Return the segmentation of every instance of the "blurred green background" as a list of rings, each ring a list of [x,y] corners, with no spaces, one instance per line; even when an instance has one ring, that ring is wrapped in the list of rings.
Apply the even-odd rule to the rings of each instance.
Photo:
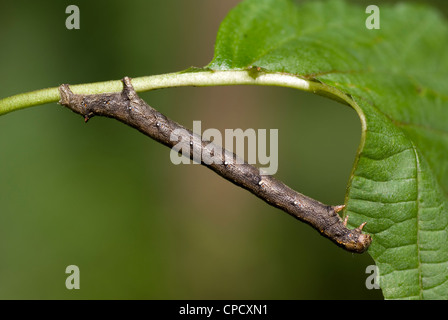
[[[190,165],[175,166],[170,162],[169,149],[112,119],[94,118],[86,125],[81,117],[54,103],[13,113],[0,117],[0,299],[382,299],[380,290],[367,290],[365,268],[374,262],[368,254],[356,255],[343,251],[308,226],[269,206],[248,192],[233,185],[202,166]],[[105,1],[46,1],[1,1],[0,8],[0,98],[64,83],[77,84],[178,71],[193,66],[204,66],[212,59],[215,36],[221,21],[238,0]],[[279,169],[276,176],[294,189],[328,204],[341,204],[360,137],[360,123],[354,110],[324,98],[290,89],[261,87],[168,88],[140,94],[147,102],[174,120],[191,128],[193,120],[202,120],[202,128],[279,129]],[[78,5],[81,13],[81,30],[65,29],[65,8],[72,3]],[[65,268],[72,263],[80,268],[81,290],[67,290]],[[423,1],[436,5],[447,15],[445,1]],[[375,1],[378,5],[397,1]],[[368,1],[353,1],[366,6]]]

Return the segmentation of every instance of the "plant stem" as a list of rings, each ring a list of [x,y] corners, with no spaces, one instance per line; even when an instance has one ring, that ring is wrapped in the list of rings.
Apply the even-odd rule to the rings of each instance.
[[[251,68],[247,70],[236,70],[214,71],[206,69],[165,74],[133,78],[132,83],[136,92],[140,92],[163,88],[190,86],[214,86],[247,85],[280,86],[294,88],[331,97],[346,104],[351,105],[350,99],[338,90],[320,83],[304,79],[294,75],[283,73],[277,73],[261,71],[256,68]],[[58,88],[54,87],[16,95],[0,100],[0,115],[25,108],[49,103],[58,102],[60,98]],[[119,92],[122,88],[122,82],[119,80],[75,85],[70,86],[74,93],[81,94],[98,94],[110,92]]]

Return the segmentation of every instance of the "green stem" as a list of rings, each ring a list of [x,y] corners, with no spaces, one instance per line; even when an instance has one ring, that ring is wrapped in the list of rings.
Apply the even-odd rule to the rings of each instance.
[[[283,73],[275,73],[263,71],[252,68],[248,70],[236,70],[214,71],[205,69],[141,77],[132,79],[132,84],[136,91],[139,92],[163,88],[189,86],[216,86],[239,85],[256,85],[289,87],[320,94],[328,96],[345,103],[349,105],[353,104],[349,98],[338,90],[320,83],[304,79],[294,75]],[[60,98],[58,87],[54,87],[11,96],[0,100],[0,115],[21,109],[48,103],[58,102]],[[109,92],[121,92],[123,83],[119,80],[111,81],[74,85],[70,86],[74,93],[79,94],[99,94]]]

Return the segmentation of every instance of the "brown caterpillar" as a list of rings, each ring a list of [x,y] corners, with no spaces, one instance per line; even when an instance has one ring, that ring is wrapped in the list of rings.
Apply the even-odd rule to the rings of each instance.
[[[342,210],[345,206],[331,206],[325,205],[290,188],[282,182],[269,175],[261,175],[259,169],[241,160],[233,153],[221,148],[222,163],[212,162],[201,160],[202,164],[233,183],[249,191],[272,206],[279,208],[297,219],[307,223],[316,229],[339,246],[351,252],[361,253],[367,250],[372,240],[370,235],[362,233],[363,223],[356,229],[347,229],[347,216],[343,221],[337,213]],[[155,140],[167,146],[172,148],[181,141],[201,151],[210,146],[211,142],[198,139],[193,132],[173,121],[151,107],[136,94],[129,77],[124,77],[123,82],[123,92],[87,95],[74,94],[67,83],[59,87],[61,98],[60,103],[75,112],[82,115],[86,122],[91,118],[96,115],[114,118],[136,129]],[[173,141],[169,138],[175,130],[180,133],[178,141]],[[193,159],[193,151],[189,155]],[[235,161],[227,161],[231,158]],[[193,142],[197,144],[193,146]]]

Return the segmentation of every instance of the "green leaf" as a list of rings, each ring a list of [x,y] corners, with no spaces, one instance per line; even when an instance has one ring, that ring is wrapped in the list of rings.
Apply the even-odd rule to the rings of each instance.
[[[448,293],[448,97],[448,58],[448,26],[439,13],[432,9],[414,4],[382,5],[380,9],[380,29],[366,29],[365,22],[367,18],[366,7],[346,3],[342,1],[311,1],[298,6],[289,0],[245,0],[233,9],[222,23],[217,38],[215,56],[208,68],[215,70],[253,70],[255,66],[259,72],[280,72],[295,75],[303,79],[323,84],[329,94],[335,90],[348,95],[350,105],[358,112],[362,125],[362,139],[347,190],[346,202],[349,221],[353,226],[368,221],[365,230],[373,236],[373,242],[368,252],[379,266],[380,283],[385,299],[448,299]]]

